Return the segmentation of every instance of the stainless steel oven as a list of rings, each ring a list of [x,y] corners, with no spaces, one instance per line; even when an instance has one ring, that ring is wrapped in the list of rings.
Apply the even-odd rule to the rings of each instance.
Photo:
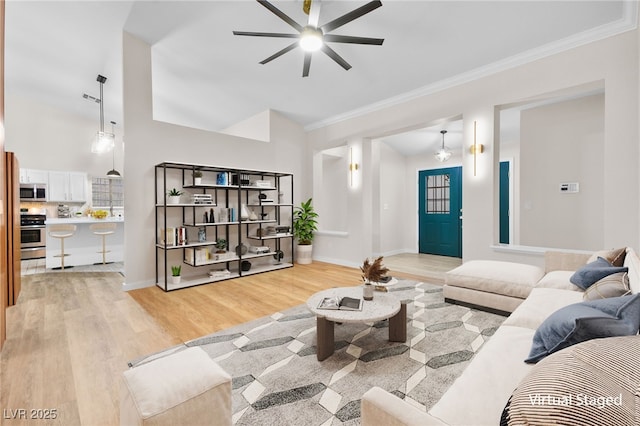
[[[46,228],[45,223],[46,219],[46,215],[42,214],[21,214],[21,259],[29,259],[42,258],[46,257]]]
[[[20,201],[47,201],[47,189],[46,184],[28,183],[20,183]]]

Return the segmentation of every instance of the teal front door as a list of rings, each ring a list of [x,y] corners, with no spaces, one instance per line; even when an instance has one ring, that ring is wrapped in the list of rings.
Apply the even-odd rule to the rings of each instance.
[[[462,257],[462,222],[461,218],[462,196],[462,167],[457,167],[419,171],[419,253],[441,255],[455,257]]]

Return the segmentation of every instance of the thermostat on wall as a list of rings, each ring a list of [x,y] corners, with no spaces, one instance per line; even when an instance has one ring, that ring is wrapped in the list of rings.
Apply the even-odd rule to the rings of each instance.
[[[565,193],[578,193],[579,191],[579,183],[575,182],[576,183],[561,183],[560,186],[560,192]]]

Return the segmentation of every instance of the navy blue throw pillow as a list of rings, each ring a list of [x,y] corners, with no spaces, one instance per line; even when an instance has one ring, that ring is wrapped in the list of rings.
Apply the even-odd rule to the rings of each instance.
[[[628,272],[628,267],[618,267],[612,266],[610,262],[599,256],[597,260],[587,264],[578,269],[570,278],[570,282],[585,290],[590,286],[601,279],[618,272]]]
[[[631,335],[638,334],[640,327],[640,294],[634,294],[625,296],[602,299],[578,303],[566,306],[551,314],[540,326],[535,333],[531,350],[529,356],[524,362],[531,363],[536,363],[548,355],[575,344],[597,338]]]

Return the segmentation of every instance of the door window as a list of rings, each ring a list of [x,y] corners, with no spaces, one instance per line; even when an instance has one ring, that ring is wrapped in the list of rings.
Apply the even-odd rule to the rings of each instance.
[[[432,175],[426,176],[426,192],[425,197],[426,203],[425,210],[427,214],[450,214],[450,176],[447,172],[446,174]]]

